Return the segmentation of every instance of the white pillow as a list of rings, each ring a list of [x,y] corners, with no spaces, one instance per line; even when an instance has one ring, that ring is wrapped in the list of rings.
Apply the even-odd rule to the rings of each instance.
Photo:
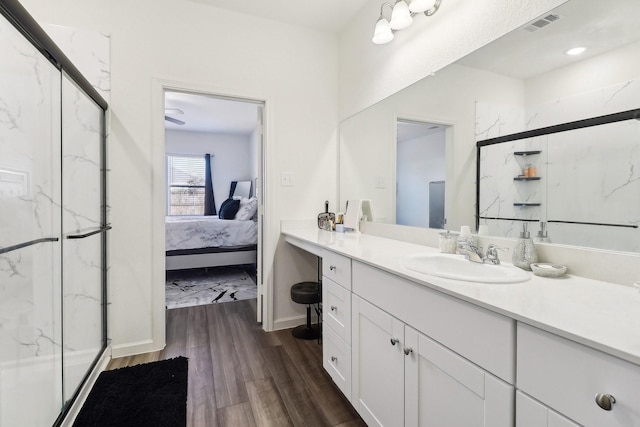
[[[250,198],[240,198],[240,206],[236,214],[235,219],[238,220],[251,220],[256,213],[258,204],[257,202],[257,198],[254,197]]]

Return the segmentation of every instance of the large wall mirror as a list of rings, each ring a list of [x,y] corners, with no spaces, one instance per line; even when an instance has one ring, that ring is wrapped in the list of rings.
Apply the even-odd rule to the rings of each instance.
[[[630,135],[621,137],[618,128],[611,132],[582,130],[582,134],[560,149],[556,138],[493,145],[481,150],[480,174],[476,175],[477,142],[531,130],[640,108],[640,27],[636,24],[640,11],[640,0],[614,0],[607,2],[592,0],[572,0],[447,67],[342,122],[340,128],[340,204],[343,209],[347,199],[370,199],[374,221],[420,227],[426,227],[424,213],[419,221],[413,213],[430,209],[430,187],[444,192],[444,228],[457,231],[461,225],[476,225],[478,201],[480,216],[494,217],[498,206],[508,206],[511,223],[485,220],[479,223],[489,225],[490,234],[515,238],[520,219],[538,220],[534,206],[513,206],[515,201],[503,196],[508,191],[515,192],[520,202],[545,197],[544,209],[558,210],[567,197],[562,194],[586,194],[585,188],[625,186],[617,195],[634,193],[636,197],[618,197],[612,209],[628,212],[624,218],[614,215],[616,223],[625,227],[595,228],[567,233],[549,228],[550,242],[600,248],[639,252],[639,244],[617,244],[622,240],[640,242],[637,234],[640,221],[640,145],[636,119],[619,126],[632,131]],[[422,156],[438,151],[438,166],[416,166],[418,155],[403,155],[402,129],[405,122],[426,124],[442,135],[444,156],[433,146],[421,150]],[[565,222],[585,222],[582,213],[593,208],[594,202],[577,203],[582,198],[570,197],[576,203],[562,215]],[[550,181],[543,176],[551,162],[565,173]],[[425,133],[415,136],[413,145],[432,144],[433,136]],[[443,179],[413,170],[442,168]],[[624,158],[624,175],[617,159],[608,169],[602,159]],[[520,180],[530,166],[539,179]],[[580,55],[569,55],[566,51],[576,47],[587,47]],[[579,164],[590,165],[588,172],[571,172]],[[541,151],[538,155],[513,154],[522,151]],[[598,239],[584,239],[585,233],[599,235]],[[408,203],[406,189],[416,196]],[[476,194],[476,183],[479,177],[481,195]],[[528,227],[535,234],[537,225]],[[555,190],[547,194],[550,184]]]

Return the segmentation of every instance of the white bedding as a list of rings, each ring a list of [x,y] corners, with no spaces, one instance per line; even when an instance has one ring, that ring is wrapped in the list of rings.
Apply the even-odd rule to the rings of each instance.
[[[243,221],[237,220],[222,220],[215,216],[166,216],[166,250],[192,249],[201,248],[251,245],[257,243],[257,222],[250,220]]]

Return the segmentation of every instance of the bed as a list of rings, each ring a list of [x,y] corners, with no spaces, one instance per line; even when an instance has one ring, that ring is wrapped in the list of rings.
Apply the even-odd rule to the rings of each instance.
[[[166,216],[166,270],[172,270],[257,263],[257,221],[251,220],[220,219],[216,216]]]

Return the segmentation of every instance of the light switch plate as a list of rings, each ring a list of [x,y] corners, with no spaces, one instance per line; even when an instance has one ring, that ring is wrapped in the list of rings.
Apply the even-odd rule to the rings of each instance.
[[[281,175],[281,186],[293,187],[295,184],[295,174],[291,172],[282,172]]]

